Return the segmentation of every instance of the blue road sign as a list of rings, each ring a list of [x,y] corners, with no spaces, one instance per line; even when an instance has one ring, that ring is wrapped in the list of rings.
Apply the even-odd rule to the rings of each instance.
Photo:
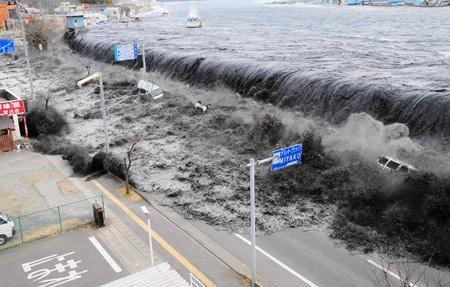
[[[283,148],[276,150],[273,151],[272,166],[272,171],[275,171],[293,165],[302,163],[301,162],[302,148],[302,144],[298,144],[293,146]]]
[[[0,54],[11,54],[15,53],[15,49],[14,40],[8,39],[0,39]]]
[[[115,62],[123,61],[128,60],[133,60],[137,59],[139,50],[138,48],[138,44],[137,43],[134,43],[130,44],[126,44],[124,45],[116,44],[113,46],[114,54],[114,58]]]

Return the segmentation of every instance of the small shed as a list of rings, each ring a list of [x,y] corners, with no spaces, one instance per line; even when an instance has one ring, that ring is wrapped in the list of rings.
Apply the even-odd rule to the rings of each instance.
[[[9,151],[13,149],[14,149],[14,144],[12,130],[14,130],[14,123],[12,119],[8,116],[0,116],[0,152]]]
[[[82,30],[86,28],[86,24],[85,22],[84,15],[82,14],[72,14],[66,16],[66,29],[69,30]]]
[[[27,136],[26,118],[26,114],[28,111],[28,102],[27,98],[22,99],[6,88],[0,88],[0,118],[5,116],[12,120],[14,124],[14,128],[10,130],[13,135],[13,140],[19,139],[23,136]]]

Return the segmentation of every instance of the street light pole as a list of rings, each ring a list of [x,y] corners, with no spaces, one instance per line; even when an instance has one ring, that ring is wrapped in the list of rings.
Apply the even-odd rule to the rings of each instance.
[[[142,210],[144,214],[146,214],[147,219],[148,233],[149,246],[150,250],[151,262],[151,266],[154,267],[154,260],[152,242],[152,232],[150,219],[150,215],[148,210],[146,206],[144,204],[142,207],[141,205],[141,210]]]
[[[109,153],[109,141],[107,123],[106,112],[106,108],[104,91],[102,74],[101,72],[97,72],[97,73],[91,75],[86,78],[81,80],[77,82],[77,84],[81,89],[81,87],[89,84],[94,82],[98,80],[99,84],[101,100],[101,110],[102,114],[104,131],[105,135],[105,146],[107,156]]]
[[[102,74],[101,72],[98,72],[99,76],[99,83],[101,99],[101,106],[102,112],[103,122],[105,137],[105,143],[106,153],[108,156],[109,152],[109,141],[107,125],[106,110],[105,100],[103,83]]]
[[[25,55],[27,67],[28,76],[30,87],[31,97],[34,102],[36,101],[33,84],[32,74],[30,60],[28,51],[28,47],[27,43],[25,30],[24,25],[23,15],[19,12],[20,14],[20,22],[22,34]]]
[[[255,236],[256,231],[255,220],[256,222],[255,209],[255,162],[253,158],[251,158],[249,163],[250,169],[250,194],[251,216],[251,234],[252,256],[252,287],[256,287],[256,234]]]

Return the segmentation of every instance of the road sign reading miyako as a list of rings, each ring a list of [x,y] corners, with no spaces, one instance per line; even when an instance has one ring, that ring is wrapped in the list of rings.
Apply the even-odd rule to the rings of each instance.
[[[274,171],[293,165],[302,163],[301,162],[302,148],[302,144],[298,144],[293,146],[283,148],[276,150],[273,151],[272,164],[272,171]]]

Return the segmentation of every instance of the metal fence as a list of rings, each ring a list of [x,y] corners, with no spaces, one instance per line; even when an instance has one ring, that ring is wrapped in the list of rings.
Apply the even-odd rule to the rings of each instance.
[[[0,250],[13,247],[24,243],[63,232],[68,230],[86,225],[94,221],[93,210],[92,204],[97,203],[101,205],[104,211],[104,204],[103,195],[97,195],[99,196],[92,197],[40,211],[17,217],[10,219],[14,222],[15,230],[15,235],[11,238],[7,240],[6,244],[0,246]]]

